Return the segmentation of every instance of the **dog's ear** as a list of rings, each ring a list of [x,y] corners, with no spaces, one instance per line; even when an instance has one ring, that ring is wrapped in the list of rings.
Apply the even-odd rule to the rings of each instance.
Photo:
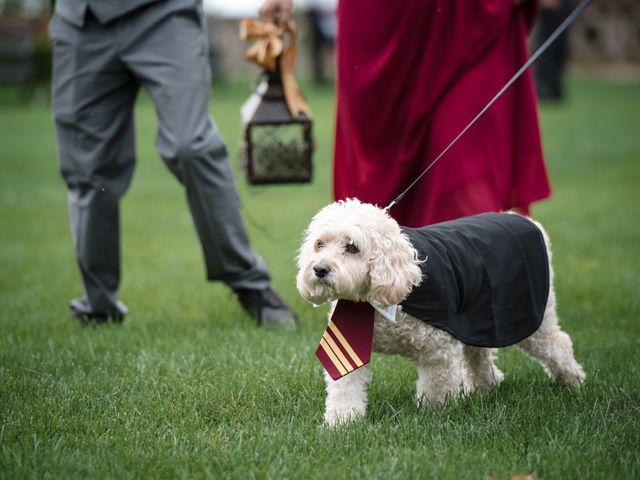
[[[369,258],[370,266],[370,288],[368,301],[384,306],[394,305],[399,303],[407,297],[413,287],[420,284],[422,277],[417,257],[417,253],[406,236],[401,233],[399,230],[390,234],[383,234],[378,238],[374,240],[375,245]]]

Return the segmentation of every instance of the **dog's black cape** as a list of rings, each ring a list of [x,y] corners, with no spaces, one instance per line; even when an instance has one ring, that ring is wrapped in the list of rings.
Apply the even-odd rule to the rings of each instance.
[[[542,233],[533,223],[521,216],[512,214],[487,213],[419,228],[401,228],[418,252],[421,259],[428,258],[422,265],[423,280],[400,305],[405,312],[451,334],[465,344],[481,347],[502,347],[514,344],[528,337],[538,329],[542,321],[549,293],[549,263]]]

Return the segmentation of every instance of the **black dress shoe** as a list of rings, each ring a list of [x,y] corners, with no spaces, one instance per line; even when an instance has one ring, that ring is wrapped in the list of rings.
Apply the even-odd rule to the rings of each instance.
[[[101,312],[93,311],[88,301],[84,298],[71,300],[69,307],[73,315],[81,322],[87,324],[100,324],[110,322],[121,323],[128,312],[127,308],[121,301],[117,301],[114,309],[109,311]]]
[[[294,327],[297,325],[297,316],[291,309],[271,287],[262,290],[252,289],[233,289],[241,305],[247,313],[257,320],[258,324],[263,326]]]

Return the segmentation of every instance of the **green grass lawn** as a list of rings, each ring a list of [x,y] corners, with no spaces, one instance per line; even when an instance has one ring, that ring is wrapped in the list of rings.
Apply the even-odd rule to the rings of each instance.
[[[313,353],[324,326],[325,308],[314,309],[299,297],[294,287],[294,259],[303,229],[317,209],[329,201],[334,98],[331,90],[304,86],[314,113],[317,142],[315,182],[304,186],[249,187],[237,169],[238,107],[249,92],[244,82],[215,85],[211,108],[230,147],[245,217],[254,248],[266,259],[278,289],[300,314],[302,324],[296,332],[260,329],[244,314],[224,286],[205,282],[200,252],[181,188],[158,158],[153,147],[156,127],[152,104],[142,96],[137,109],[138,166],[132,187],[123,202],[123,279],[121,297],[132,311],[122,326],[82,327],[68,315],[68,300],[82,293],[69,232],[64,185],[58,174],[51,114],[45,106],[24,106],[13,100],[12,91],[0,91],[0,436],[0,478],[425,478],[478,479],[533,474],[540,479],[640,479],[640,84],[613,84],[582,77],[571,78],[567,103],[541,108],[545,145],[554,191],[553,197],[533,209],[552,235],[560,316],[589,378],[581,392],[552,386],[540,368],[513,349],[503,351],[498,362],[507,378],[496,392],[471,397],[437,410],[414,406],[415,369],[402,358],[375,356],[367,420],[334,431],[321,428],[324,394],[321,368]]]

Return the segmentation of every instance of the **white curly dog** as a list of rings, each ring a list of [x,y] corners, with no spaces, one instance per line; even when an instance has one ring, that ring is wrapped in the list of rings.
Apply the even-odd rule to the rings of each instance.
[[[381,308],[400,304],[415,288],[429,278],[424,278],[418,253],[399,225],[383,209],[351,199],[330,204],[319,211],[312,220],[305,234],[298,258],[297,288],[302,296],[315,305],[333,302],[333,309],[338,299],[366,302]],[[494,362],[496,348],[481,348],[465,344],[446,331],[408,314],[398,305],[394,322],[390,321],[376,310],[374,324],[373,351],[389,354],[399,354],[414,360],[417,366],[417,402],[438,405],[446,400],[478,389],[488,391],[496,387],[504,377]],[[586,379],[582,367],[574,358],[571,339],[558,325],[555,294],[552,287],[553,273],[550,267],[551,254],[548,236],[540,224],[528,218],[542,233],[548,260],[548,298],[541,323],[534,333],[517,343],[517,347],[539,362],[554,383],[578,386]],[[327,391],[324,421],[331,426],[364,416],[367,403],[367,388],[372,376],[366,365],[335,381],[325,372]]]

